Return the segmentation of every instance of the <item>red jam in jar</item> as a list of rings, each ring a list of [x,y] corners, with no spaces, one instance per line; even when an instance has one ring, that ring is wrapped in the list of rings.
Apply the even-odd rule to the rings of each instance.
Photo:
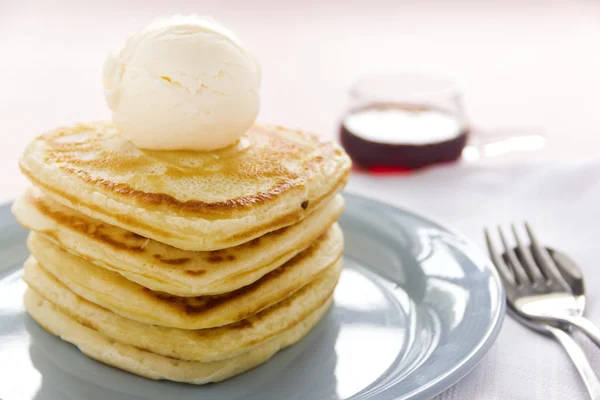
[[[352,110],[343,119],[340,130],[341,143],[355,163],[374,172],[414,170],[433,164],[451,162],[459,159],[468,139],[468,130],[458,116],[440,109],[422,105],[378,103]]]

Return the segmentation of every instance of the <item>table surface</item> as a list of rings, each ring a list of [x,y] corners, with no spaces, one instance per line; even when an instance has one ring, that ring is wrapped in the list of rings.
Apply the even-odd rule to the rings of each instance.
[[[277,123],[335,136],[339,119],[347,104],[347,89],[354,79],[364,73],[406,71],[441,73],[459,79],[464,89],[467,112],[473,123],[484,128],[519,127],[543,128],[550,140],[542,152],[523,154],[524,158],[545,159],[576,158],[600,155],[600,114],[598,110],[600,87],[600,2],[593,0],[536,0],[531,2],[459,0],[400,1],[396,0],[279,2],[274,0],[189,2],[184,0],[106,1],[94,3],[73,1],[7,0],[0,2],[0,113],[2,120],[0,139],[0,165],[4,178],[0,183],[0,203],[13,198],[26,186],[15,165],[22,150],[31,138],[53,127],[76,122],[111,118],[102,93],[101,70],[106,54],[122,45],[127,36],[157,16],[184,13],[210,14],[237,32],[257,55],[263,71],[261,121]]]

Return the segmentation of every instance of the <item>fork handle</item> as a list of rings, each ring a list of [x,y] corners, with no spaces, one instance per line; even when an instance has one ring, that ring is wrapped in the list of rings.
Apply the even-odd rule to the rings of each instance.
[[[580,329],[583,332],[600,348],[600,329],[591,321],[585,317],[580,316],[578,317],[571,317],[565,318],[565,321]]]
[[[592,400],[600,400],[600,382],[588,360],[580,346],[563,330],[549,326],[546,326],[547,330],[559,341],[568,354],[579,373],[585,385]]]

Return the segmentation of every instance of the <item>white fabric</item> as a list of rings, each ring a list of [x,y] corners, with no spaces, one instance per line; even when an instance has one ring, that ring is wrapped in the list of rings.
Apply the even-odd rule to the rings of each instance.
[[[533,164],[516,166],[485,166],[469,165],[437,168],[425,172],[402,176],[378,176],[355,174],[349,186],[350,191],[385,201],[426,215],[469,236],[477,245],[484,246],[483,227],[529,221],[542,242],[563,251],[573,258],[584,272],[588,300],[586,314],[593,321],[600,324],[600,227],[600,161],[587,161],[578,163]],[[539,400],[587,399],[587,392],[575,369],[560,345],[552,340],[528,330],[507,316],[498,340],[478,366],[457,384],[438,396],[434,400]],[[579,333],[576,338],[586,352],[593,367],[600,375],[600,349]]]

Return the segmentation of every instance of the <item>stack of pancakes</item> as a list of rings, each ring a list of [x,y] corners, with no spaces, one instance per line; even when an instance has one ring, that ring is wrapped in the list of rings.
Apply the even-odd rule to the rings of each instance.
[[[12,207],[19,222],[32,231],[27,242],[32,255],[26,262],[24,278],[29,287],[24,299],[27,311],[44,329],[79,347],[87,356],[145,377],[201,384],[225,379],[263,363],[279,350],[300,340],[326,313],[342,269],[343,235],[336,221],[345,203],[339,194],[349,176],[350,160],[337,145],[308,134],[277,127],[255,126],[233,147],[207,153],[184,151],[142,151],[121,137],[110,123],[97,123],[57,129],[34,140],[26,149],[19,166],[33,185]]]

